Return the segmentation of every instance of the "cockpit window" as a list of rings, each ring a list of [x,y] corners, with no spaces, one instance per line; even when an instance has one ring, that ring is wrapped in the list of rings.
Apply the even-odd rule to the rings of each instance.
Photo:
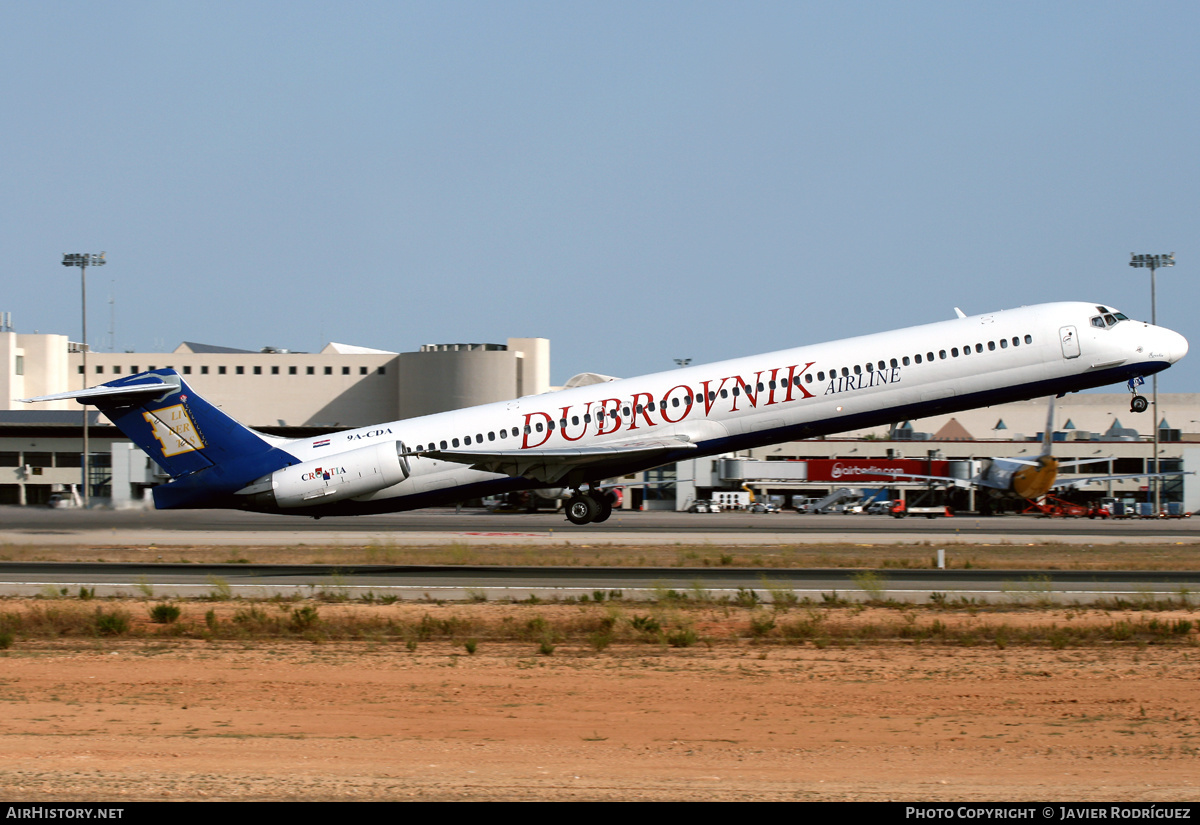
[[[1105,328],[1105,324],[1103,319],[1099,316],[1093,316],[1090,320],[1091,325],[1101,329]]]
[[[1096,308],[1103,311],[1103,315],[1093,316],[1090,320],[1090,324],[1094,327],[1102,329],[1111,327],[1124,320],[1130,320],[1124,314],[1105,310],[1101,307]]]
[[[1107,325],[1110,326],[1117,324],[1117,319],[1111,314],[1105,314],[1104,318]]]

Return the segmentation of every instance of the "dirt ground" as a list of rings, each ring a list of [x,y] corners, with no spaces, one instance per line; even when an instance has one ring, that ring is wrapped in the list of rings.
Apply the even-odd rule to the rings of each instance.
[[[585,644],[563,643],[544,656],[531,641],[482,641],[471,655],[460,641],[422,641],[413,649],[397,641],[225,640],[142,638],[19,641],[0,655],[0,791],[7,800],[650,800],[1193,801],[1200,783],[1200,646],[1186,643],[1071,647],[876,643],[856,645],[764,644],[724,635],[711,623],[701,627],[707,642],[684,648],[621,641],[599,651]],[[528,608],[477,605],[443,610],[501,612]],[[1054,621],[1111,621],[1098,612]]]

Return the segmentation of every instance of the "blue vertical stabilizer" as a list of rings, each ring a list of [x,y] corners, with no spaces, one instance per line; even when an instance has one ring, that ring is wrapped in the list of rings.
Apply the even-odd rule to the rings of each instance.
[[[119,429],[170,475],[172,481],[153,490],[157,508],[239,506],[229,498],[238,490],[274,470],[296,463],[296,459],[267,437],[239,423],[194,392],[173,369],[160,369],[118,379],[94,388],[35,399],[52,400],[71,398],[95,406]]]

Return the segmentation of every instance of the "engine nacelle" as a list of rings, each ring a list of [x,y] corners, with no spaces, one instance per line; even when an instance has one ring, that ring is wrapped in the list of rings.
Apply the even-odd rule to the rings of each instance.
[[[410,471],[406,460],[401,454],[405,449],[401,441],[388,441],[277,470],[269,477],[270,491],[258,494],[272,497],[276,506],[282,508],[294,508],[314,506],[356,497],[389,487],[406,479]]]

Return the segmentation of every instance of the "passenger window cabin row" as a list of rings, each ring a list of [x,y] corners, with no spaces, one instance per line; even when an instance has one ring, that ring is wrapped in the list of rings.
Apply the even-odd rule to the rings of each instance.
[[[1034,341],[1031,335],[1027,334],[1022,337],[1016,336],[985,342],[965,345],[961,350],[957,347],[951,347],[948,351],[942,348],[936,352],[930,351],[900,358],[892,358],[888,361],[881,360],[851,367],[841,367],[840,376],[860,375],[888,369],[968,356],[973,353],[980,354],[986,350],[990,352],[1018,347],[1024,342],[1027,346]],[[821,382],[826,381],[826,373],[818,370],[815,380]],[[828,372],[828,379],[836,379],[840,372],[836,368]],[[806,374],[805,381],[811,384],[814,380],[813,374]]]
[[[1033,336],[1026,333],[1023,338],[1019,336],[966,345],[960,349],[956,347],[923,353],[870,363],[840,368],[840,376],[859,375],[898,367],[969,356],[973,353],[982,354],[985,350],[990,352],[1032,344]],[[755,384],[737,384],[730,390],[709,391],[706,398],[711,402],[718,398],[738,397],[743,393],[750,395],[756,392],[780,389],[787,385],[787,380],[772,380]],[[466,436],[429,444],[427,449],[450,449],[484,443],[484,434],[478,433],[474,436]],[[569,420],[564,418],[524,426],[525,435],[565,428]],[[670,406],[676,408],[704,402],[705,393],[694,395],[668,397]],[[656,402],[652,401],[645,405],[623,406],[619,411],[623,417],[656,411]],[[593,415],[587,413],[582,416],[572,416],[569,423],[573,426],[585,425],[593,423]],[[498,439],[507,440],[510,430],[488,431],[486,438],[489,443]],[[601,423],[609,413],[602,409],[597,412],[594,420]],[[522,433],[519,427],[511,427],[511,436],[516,439]],[[815,380],[823,382],[826,378],[826,371],[818,371]],[[796,387],[801,385],[801,376],[795,376],[791,381]],[[828,373],[830,379],[836,378],[839,373],[836,368]],[[813,375],[806,373],[804,379],[808,384],[814,381]],[[668,407],[668,399],[664,398],[658,409]],[[423,451],[426,445],[417,445],[416,451]]]

